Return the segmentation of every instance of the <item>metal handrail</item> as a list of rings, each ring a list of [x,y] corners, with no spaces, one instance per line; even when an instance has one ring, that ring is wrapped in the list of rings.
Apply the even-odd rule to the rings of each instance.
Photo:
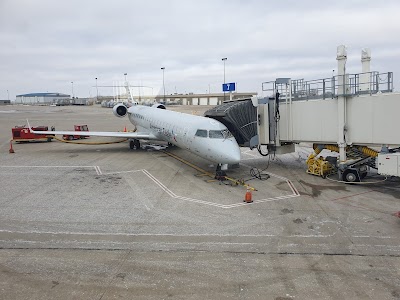
[[[330,78],[326,78],[306,81],[302,79],[291,80],[291,96],[293,101],[300,100],[321,99],[331,99],[341,95],[350,96],[357,96],[365,94],[375,94],[379,92],[384,93],[393,92],[393,73],[389,72],[381,73],[374,71],[373,72],[339,75],[334,76]],[[282,102],[287,100],[284,92],[286,88],[286,84],[277,84],[276,81],[262,82],[262,91],[269,92],[274,98],[277,91],[281,94],[280,99]],[[344,82],[344,88],[340,89],[338,82]],[[338,90],[343,90],[345,94],[339,94]],[[339,80],[341,77],[345,77],[344,80]]]

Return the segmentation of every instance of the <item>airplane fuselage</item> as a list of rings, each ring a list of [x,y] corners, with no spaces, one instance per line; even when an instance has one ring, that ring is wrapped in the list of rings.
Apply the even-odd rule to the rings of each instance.
[[[221,165],[236,164],[240,163],[240,149],[236,141],[224,124],[213,119],[167,110],[163,105],[147,106],[135,105],[129,108],[122,104],[118,104],[113,107],[113,113],[118,117],[125,117],[127,114],[131,123],[135,125],[137,130],[134,132],[116,132],[76,131],[33,131],[28,123],[31,133],[54,135],[77,135],[128,138],[131,139],[130,144],[138,145],[140,140],[162,140],[187,150],[201,157]]]
[[[213,119],[152,107],[137,105],[128,108],[128,116],[131,123],[135,125],[138,131],[143,132],[148,131],[158,139],[162,140],[189,151],[199,156],[214,162],[222,164],[237,164],[240,160],[240,149],[236,141],[225,126],[221,123]]]

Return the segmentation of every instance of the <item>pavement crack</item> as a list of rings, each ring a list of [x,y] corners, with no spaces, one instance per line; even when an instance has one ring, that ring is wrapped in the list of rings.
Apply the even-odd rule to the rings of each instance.
[[[332,256],[367,257],[388,257],[399,258],[400,254],[373,254],[351,253],[345,252],[341,253],[319,252],[284,252],[250,251],[237,251],[227,250],[217,251],[209,250],[187,249],[172,249],[168,250],[162,249],[153,249],[155,250],[141,251],[135,251],[141,253],[204,253],[227,254],[243,254],[266,255],[276,255],[299,256]],[[119,248],[78,248],[56,247],[52,248],[32,247],[0,247],[0,251],[3,250],[34,250],[57,251],[97,251],[101,252],[102,251],[106,252],[119,251],[123,252],[128,251],[122,261],[117,267],[115,274],[119,274],[119,272],[122,266],[133,249]]]

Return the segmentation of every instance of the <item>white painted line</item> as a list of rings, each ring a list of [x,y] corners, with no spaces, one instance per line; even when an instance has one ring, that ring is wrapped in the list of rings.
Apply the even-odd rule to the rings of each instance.
[[[95,168],[97,175],[102,175],[102,171],[101,171],[99,166],[95,166],[94,168]]]
[[[170,196],[174,198],[178,197],[171,191],[166,187],[152,175],[146,170],[143,170],[143,173],[147,176],[154,182],[163,190]]]
[[[97,175],[107,175],[122,174],[140,172],[144,174],[171,197],[177,199],[194,203],[217,207],[226,209],[240,207],[247,205],[250,203],[241,202],[227,205],[208,201],[181,196],[177,195],[169,189],[159,180],[149,172],[144,169],[139,170],[119,171],[115,172],[103,173],[102,172],[99,166],[0,166],[6,168],[94,168]],[[293,194],[288,195],[284,195],[270,198],[255,200],[251,203],[253,204],[262,203],[267,202],[288,199],[300,196],[300,194],[290,180],[284,177],[269,172],[265,172],[271,176],[280,179],[286,182],[289,186]],[[250,167],[249,165],[243,164],[245,166]],[[148,210],[150,209],[145,205]]]
[[[174,193],[165,186],[157,179],[146,170],[143,170],[144,175],[145,174],[151,179],[161,188],[172,197],[178,199],[191,202],[213,206],[223,208],[233,208],[248,205],[248,203],[239,203],[227,205],[196,199],[185,197],[179,196]],[[256,200],[252,203],[260,203],[280,200],[293,198],[299,196],[299,194],[295,193],[292,188],[293,194],[289,195],[285,195],[271,198]],[[288,181],[287,179],[284,181]]]
[[[2,168],[93,168],[96,166],[0,166]]]
[[[296,197],[299,197],[296,195],[283,195],[285,196],[280,196],[276,197],[263,199],[255,200],[251,203],[250,204],[254,204],[268,202],[281,200],[288,199]],[[250,205],[248,204],[250,203],[243,202],[241,203],[233,204],[229,205],[225,205],[224,208],[232,208],[236,207]]]
[[[389,239],[393,237],[383,236],[352,236],[352,238],[376,238],[385,239]]]
[[[225,238],[223,237],[231,238],[271,238],[275,237],[290,238],[330,238],[336,235],[336,233],[325,235],[318,234],[312,235],[313,234],[301,235],[291,235],[269,234],[261,235],[245,234],[241,235],[223,234],[188,234],[150,233],[135,233],[113,232],[76,232],[58,231],[60,232],[52,231],[48,231],[30,230],[26,231],[16,230],[8,230],[0,229],[0,232],[5,233],[28,234],[39,234],[62,235],[82,235],[91,236],[89,235],[98,236],[119,236],[142,237],[186,237],[217,237]],[[395,236],[362,236],[364,237],[380,239],[384,239],[388,240],[393,239],[397,240],[399,238]],[[358,244],[355,246],[363,246],[392,247],[400,247],[400,245],[368,245]],[[360,236],[350,236],[352,238],[356,238]]]
[[[284,181],[288,184],[293,193],[293,195],[298,196],[300,196],[300,194],[292,182],[288,179],[282,176],[269,172],[264,171],[264,172],[272,177],[274,177]],[[246,164],[242,163],[240,164],[249,168],[253,168],[252,167]]]
[[[214,237],[275,237],[281,235],[273,235],[269,234],[265,235],[257,235],[247,234],[243,235],[219,234],[184,234],[158,233],[134,233],[108,232],[110,233],[102,232],[82,232],[52,231],[44,231],[32,230],[28,231],[12,230],[8,230],[0,229],[0,232],[9,233],[33,234],[54,234],[87,235],[114,235],[119,236],[117,235],[128,236],[138,236],[143,237],[150,236],[160,236],[183,237],[195,237],[199,236]],[[328,235],[326,236],[313,236],[316,237],[329,237],[333,235]],[[295,237],[296,235],[291,236]]]
[[[136,170],[124,171],[114,172],[102,173],[102,175],[107,175],[122,174],[129,173],[142,172],[145,170],[141,169],[140,170]]]
[[[197,199],[196,199],[185,197],[178,196],[174,198],[186,201],[193,202],[206,205],[218,207],[223,208],[228,208],[227,206],[222,204],[211,202],[201,200]]]

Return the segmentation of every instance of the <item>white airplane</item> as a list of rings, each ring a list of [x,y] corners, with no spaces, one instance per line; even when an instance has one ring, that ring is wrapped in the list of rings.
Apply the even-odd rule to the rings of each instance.
[[[140,149],[140,140],[161,140],[189,151],[203,158],[218,164],[217,171],[227,169],[229,164],[233,165],[240,163],[240,149],[235,139],[224,124],[218,121],[210,118],[166,110],[164,105],[160,104],[156,104],[150,107],[139,105],[135,105],[128,108],[123,104],[118,104],[113,107],[113,114],[118,117],[124,117],[128,115],[129,120],[136,128],[136,132],[110,132],[76,131],[33,131],[28,121],[28,127],[32,133],[55,135],[76,135],[129,138],[129,144],[131,149]]]

